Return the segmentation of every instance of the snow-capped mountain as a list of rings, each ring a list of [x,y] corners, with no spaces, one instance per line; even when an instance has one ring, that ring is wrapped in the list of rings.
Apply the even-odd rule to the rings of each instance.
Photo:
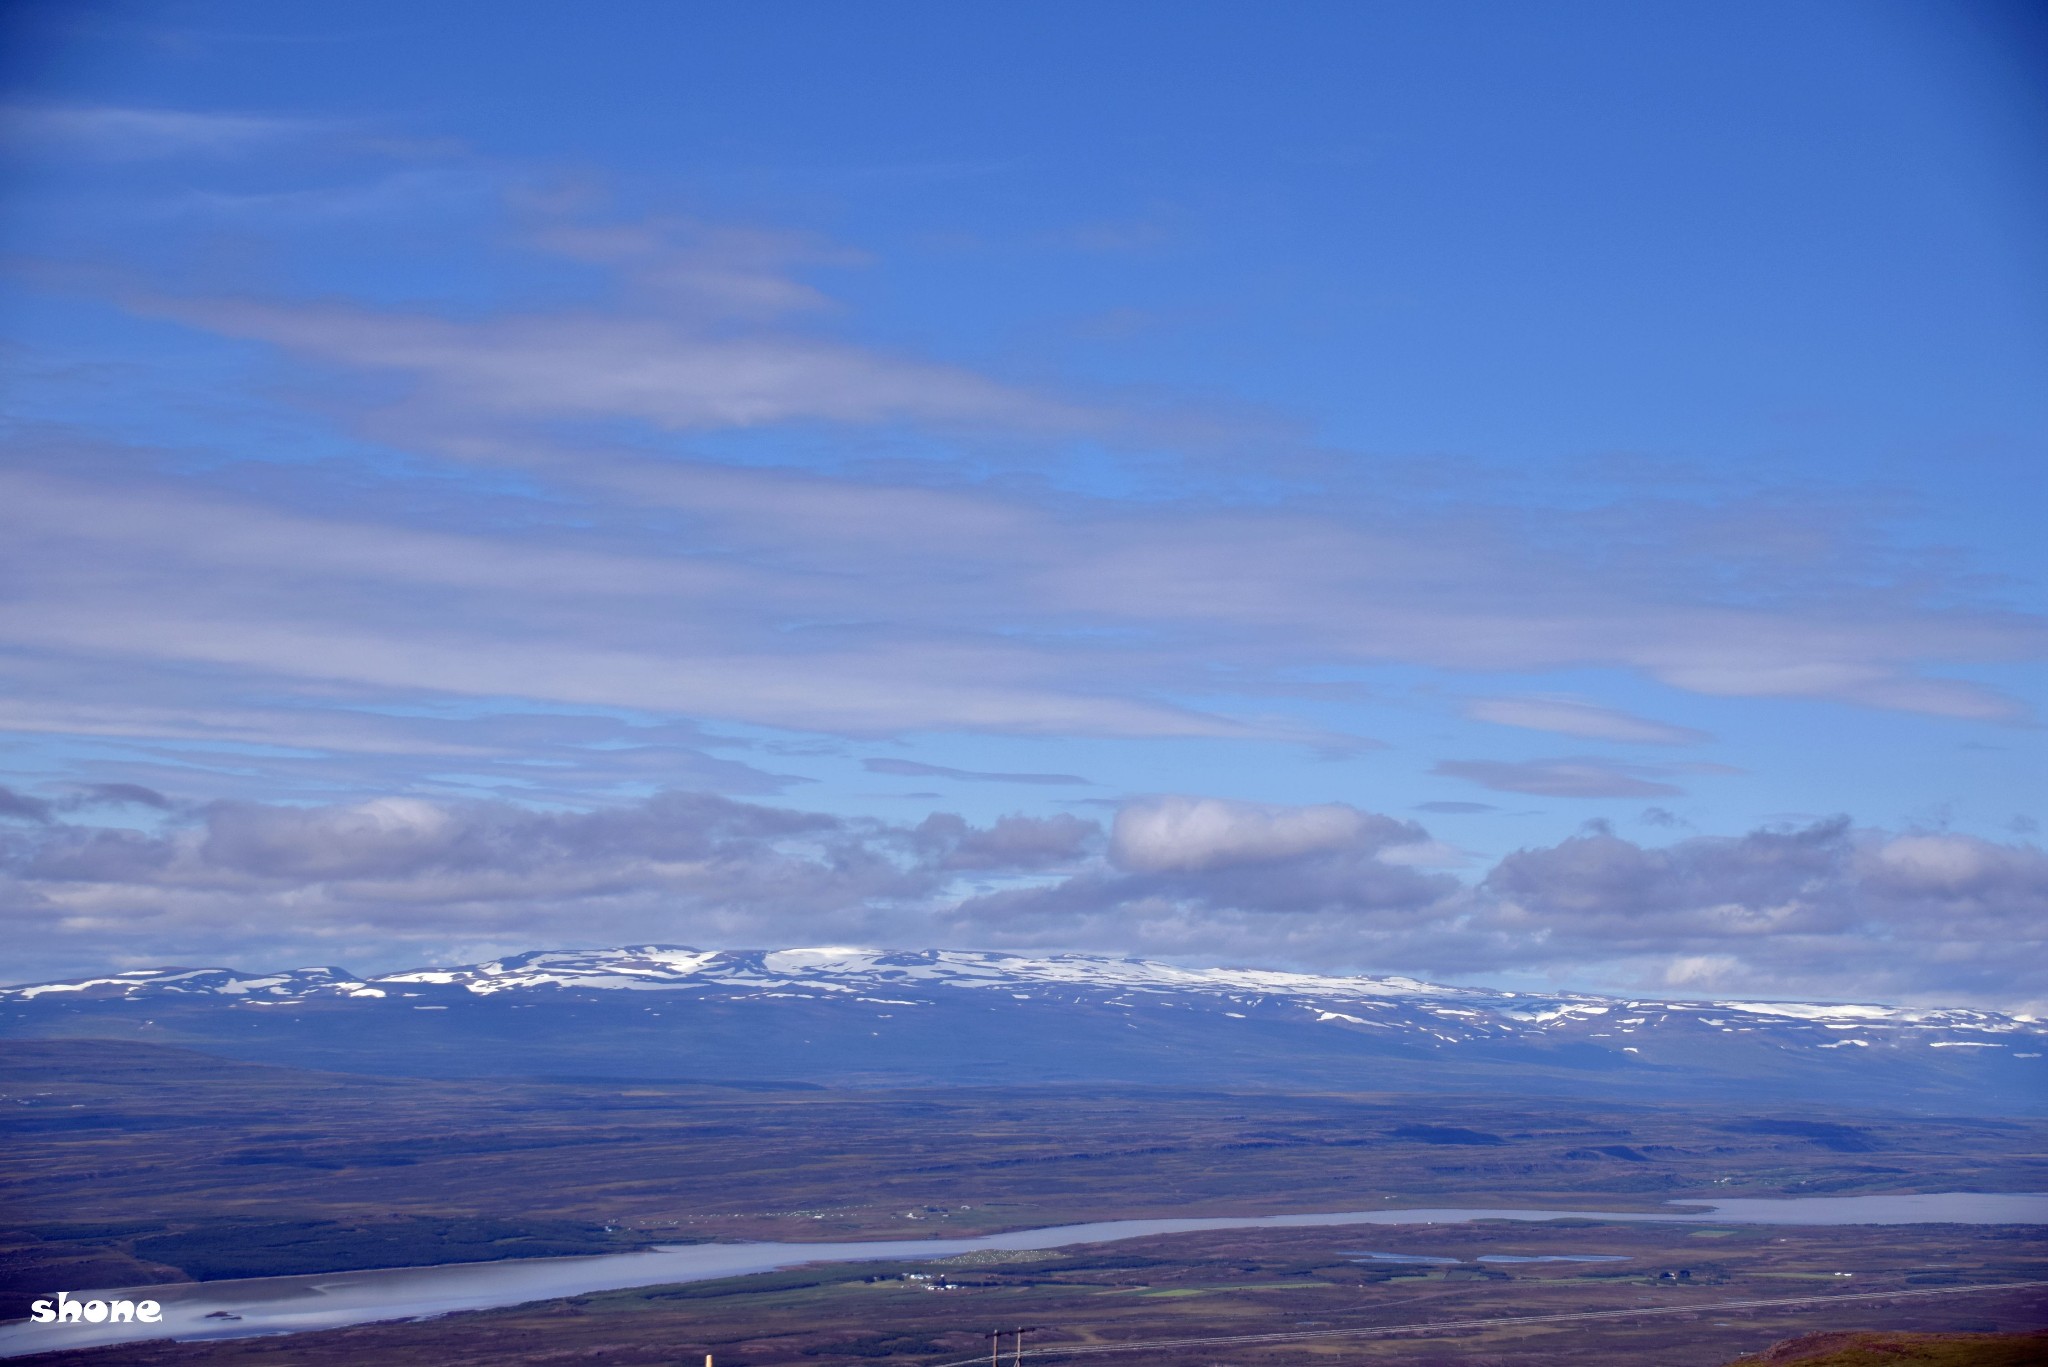
[[[1777,1002],[1646,1000],[1578,994],[1535,994],[1446,986],[1395,976],[1327,976],[1252,969],[1186,968],[1135,959],[1069,954],[1046,956],[947,950],[896,952],[834,947],[755,951],[707,951],[677,946],[649,945],[590,951],[542,951],[457,967],[427,968],[360,978],[332,966],[255,974],[222,968],[137,969],[103,977],[0,989],[0,1002],[54,1004],[65,1001],[204,999],[255,1006],[352,1000],[445,1007],[452,998],[528,1003],[587,995],[652,994],[704,1003],[829,1002],[887,1020],[917,1008],[1030,1003],[1084,1005],[1142,1021],[1163,1008],[1197,1012],[1228,1021],[1288,1021],[1432,1045],[1510,1041],[1594,1043],[1621,1056],[1658,1052],[1680,1039],[1751,1036],[1783,1048],[1841,1050],[1918,1046],[2039,1058],[2048,1039],[2048,1021],[1972,1010]]]

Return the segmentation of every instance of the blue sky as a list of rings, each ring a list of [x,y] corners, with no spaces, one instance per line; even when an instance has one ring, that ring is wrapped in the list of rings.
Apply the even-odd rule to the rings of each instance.
[[[498,4],[21,4],[7,18],[0,248],[9,399],[0,761],[9,795],[0,912],[26,932],[12,978],[146,961],[337,959],[365,972],[433,957],[631,938],[726,944],[839,940],[1085,949],[1634,989],[2033,1002],[2043,913],[2040,596],[2048,304],[2040,31],[1993,4]]]

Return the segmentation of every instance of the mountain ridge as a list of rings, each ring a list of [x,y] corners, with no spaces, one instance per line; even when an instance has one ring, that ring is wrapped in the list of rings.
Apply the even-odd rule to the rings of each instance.
[[[1791,1002],[1690,1001],[1449,986],[1401,976],[1345,976],[1173,965],[1094,955],[832,947],[727,951],[645,943],[602,950],[547,950],[364,977],[330,966],[263,974],[224,968],[160,968],[0,989],[0,1038],[108,1038],[187,1046],[246,1060],[369,1074],[700,1082],[721,1086],[835,1088],[1079,1086],[1142,1089],[1516,1094],[1728,1106],[1825,1104],[1946,1114],[2048,1114],[2048,1022],[1972,1009]]]
[[[1824,1049],[1916,1042],[1932,1047],[2013,1048],[2018,1058],[2031,1056],[2024,1047],[2048,1039],[2048,1021],[1968,1008],[1920,1008],[1872,1004],[1632,997],[1570,992],[1545,993],[1453,986],[1397,975],[1325,975],[1242,968],[1186,968],[1140,959],[1065,953],[1040,957],[999,951],[883,950],[828,946],[765,950],[703,950],[681,945],[650,944],[591,950],[539,950],[474,963],[359,977],[333,965],[260,973],[218,967],[141,969],[94,977],[0,988],[0,1002],[208,997],[258,1004],[321,999],[395,1000],[453,989],[474,998],[512,993],[663,992],[721,1001],[828,1000],[911,1007],[934,1004],[947,992],[1011,993],[1014,1000],[1086,999],[1097,1005],[1169,1004],[1233,1015],[1296,1009],[1314,1014],[1316,1023],[1430,1033],[1446,1041],[1471,1038],[1618,1038],[1684,1022],[1727,1035],[1765,1030]]]

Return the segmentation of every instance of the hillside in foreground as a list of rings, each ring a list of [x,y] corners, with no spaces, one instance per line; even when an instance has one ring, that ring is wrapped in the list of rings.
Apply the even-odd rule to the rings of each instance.
[[[1829,1332],[1809,1334],[1779,1343],[1763,1353],[1739,1357],[1729,1367],[2037,1367],[2048,1360],[2048,1331],[2025,1333],[1965,1333]]]

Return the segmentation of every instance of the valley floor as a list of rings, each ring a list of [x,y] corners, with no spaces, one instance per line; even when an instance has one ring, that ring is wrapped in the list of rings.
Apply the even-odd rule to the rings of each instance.
[[[705,1284],[578,1297],[495,1312],[275,1338],[133,1346],[27,1360],[146,1367],[336,1367],[367,1362],[478,1367],[539,1367],[551,1363],[694,1364],[711,1352],[722,1367],[869,1362],[932,1364],[985,1359],[991,1332],[1026,1329],[1026,1360],[1213,1367],[1217,1364],[1348,1363],[1711,1367],[1814,1329],[2014,1332],[2048,1325],[2048,1288],[1964,1292],[1983,1283],[2048,1279],[2048,1257],[2035,1230],[1928,1227],[1871,1231],[1586,1226],[1471,1226],[1353,1232],[1297,1231],[1142,1240],[1093,1251],[790,1271]],[[1320,1334],[1278,1343],[1210,1343],[1061,1358],[1059,1349],[1274,1334]],[[1623,1255],[1627,1263],[1476,1263],[1478,1255],[1502,1251],[1521,1256]],[[1359,1262],[1365,1251],[1464,1260],[1456,1264]],[[1693,1273],[1684,1283],[1660,1275],[1680,1267]],[[1754,1305],[1823,1296],[1819,1304]]]
[[[1249,1214],[1402,1205],[1504,1205],[1643,1210],[1682,1195],[1773,1195],[1925,1190],[2048,1191],[2048,1125],[2030,1121],[1563,1102],[1553,1099],[1068,1088],[878,1090],[385,1078],[234,1063],[191,1051],[102,1041],[13,1041],[0,1057],[6,1310],[63,1289],[614,1249],[694,1239],[820,1239],[959,1234],[1135,1215]],[[1727,1302],[1933,1291],[2048,1279],[2048,1229],[2023,1226],[1915,1226],[1820,1229],[1560,1222],[1552,1224],[1268,1230],[1181,1235],[1052,1254],[974,1255],[944,1263],[843,1266],[572,1298],[499,1311],[277,1338],[129,1347],[62,1355],[76,1363],[345,1364],[699,1363],[711,1351],[720,1367],[883,1361],[928,1366],[986,1354],[990,1329],[1027,1326],[1027,1360],[1061,1345],[1418,1326],[1412,1333],[1154,1349],[1102,1360],[1195,1367],[1225,1363],[1720,1364],[1794,1335],[1821,1330],[2019,1331],[2048,1326],[2042,1288],[1736,1309]],[[1619,1318],[1510,1324],[1509,1319],[1616,1311]],[[1476,1318],[1500,1324],[1448,1331],[1420,1327]]]

